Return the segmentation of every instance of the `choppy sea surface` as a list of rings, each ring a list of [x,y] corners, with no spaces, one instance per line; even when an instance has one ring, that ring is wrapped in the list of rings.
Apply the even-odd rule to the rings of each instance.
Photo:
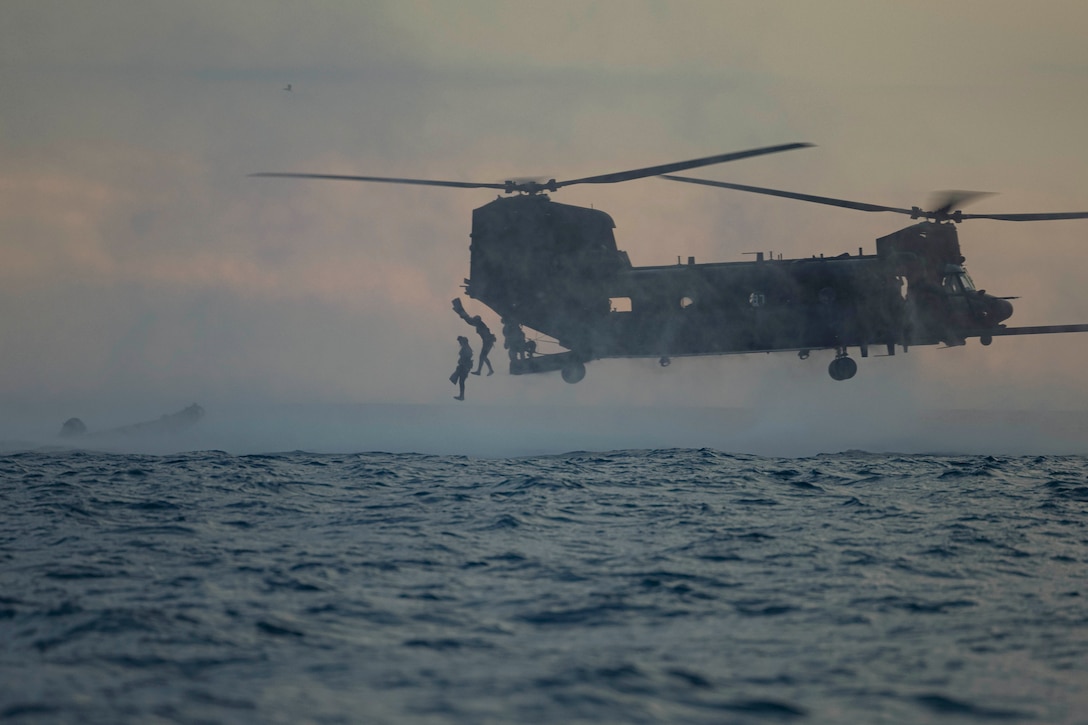
[[[747,723],[1088,722],[1088,459],[1076,456],[956,456],[847,453],[799,458],[729,455],[710,449],[627,450],[496,459],[391,453],[236,455],[217,451],[155,455],[40,449],[0,455],[0,721],[18,723]]]

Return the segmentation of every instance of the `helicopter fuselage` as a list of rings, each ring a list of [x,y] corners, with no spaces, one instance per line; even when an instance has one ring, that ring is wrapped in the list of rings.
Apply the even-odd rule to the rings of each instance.
[[[696,264],[693,258],[675,265],[635,267],[615,243],[612,218],[602,211],[553,202],[543,194],[498,199],[474,211],[468,295],[492,308],[507,323],[521,324],[555,339],[568,353],[510,360],[512,374],[554,370],[582,366],[570,376],[580,380],[586,361],[618,357],[654,357],[666,364],[670,357],[784,351],[836,350],[836,360],[846,357],[848,348],[858,348],[864,358],[870,346],[883,345],[891,355],[899,345],[961,344],[967,336],[988,337],[1013,313],[1009,301],[975,290],[964,268],[955,228],[951,223],[922,222],[877,240],[876,253],[781,260],[759,253],[753,261]],[[855,364],[852,370],[831,372],[838,380],[853,376]]]

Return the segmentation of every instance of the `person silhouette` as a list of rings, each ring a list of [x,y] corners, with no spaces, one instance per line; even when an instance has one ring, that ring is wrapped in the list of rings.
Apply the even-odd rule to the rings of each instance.
[[[480,316],[478,315],[472,317],[470,323],[474,326],[482,341],[478,367],[472,374],[480,376],[485,363],[488,369],[488,376],[493,375],[494,371],[488,356],[497,339],[496,337],[485,324]]]
[[[504,318],[502,321],[503,325],[504,346],[508,351],[508,355],[511,362],[522,359],[525,351],[526,337],[520,325],[516,322]]]
[[[471,372],[473,363],[473,352],[466,337],[458,335],[457,340],[460,345],[459,356],[456,368],[449,378],[451,383],[459,385],[459,395],[453,397],[462,402],[465,398],[465,382],[469,373]]]
[[[453,308],[464,321],[474,327],[481,340],[481,348],[479,361],[477,369],[471,373],[475,375],[480,375],[485,364],[488,369],[488,376],[493,375],[494,371],[488,356],[497,339],[479,315],[472,316],[468,315],[459,299],[454,299],[452,303]]]

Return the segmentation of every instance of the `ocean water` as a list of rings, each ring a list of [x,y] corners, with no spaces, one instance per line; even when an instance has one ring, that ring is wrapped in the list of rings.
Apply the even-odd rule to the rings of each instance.
[[[784,459],[679,448],[496,458],[385,453],[237,455],[219,451],[144,455],[57,449],[28,450],[0,455],[0,721],[18,723],[748,723],[1088,722],[1088,459],[1077,456],[961,456],[848,453]]]

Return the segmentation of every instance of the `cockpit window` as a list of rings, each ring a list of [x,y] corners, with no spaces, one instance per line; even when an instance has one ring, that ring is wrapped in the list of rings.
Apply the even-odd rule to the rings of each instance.
[[[947,273],[943,280],[942,284],[946,293],[951,294],[962,294],[975,291],[975,287],[972,279],[966,271],[958,270],[959,271]]]

